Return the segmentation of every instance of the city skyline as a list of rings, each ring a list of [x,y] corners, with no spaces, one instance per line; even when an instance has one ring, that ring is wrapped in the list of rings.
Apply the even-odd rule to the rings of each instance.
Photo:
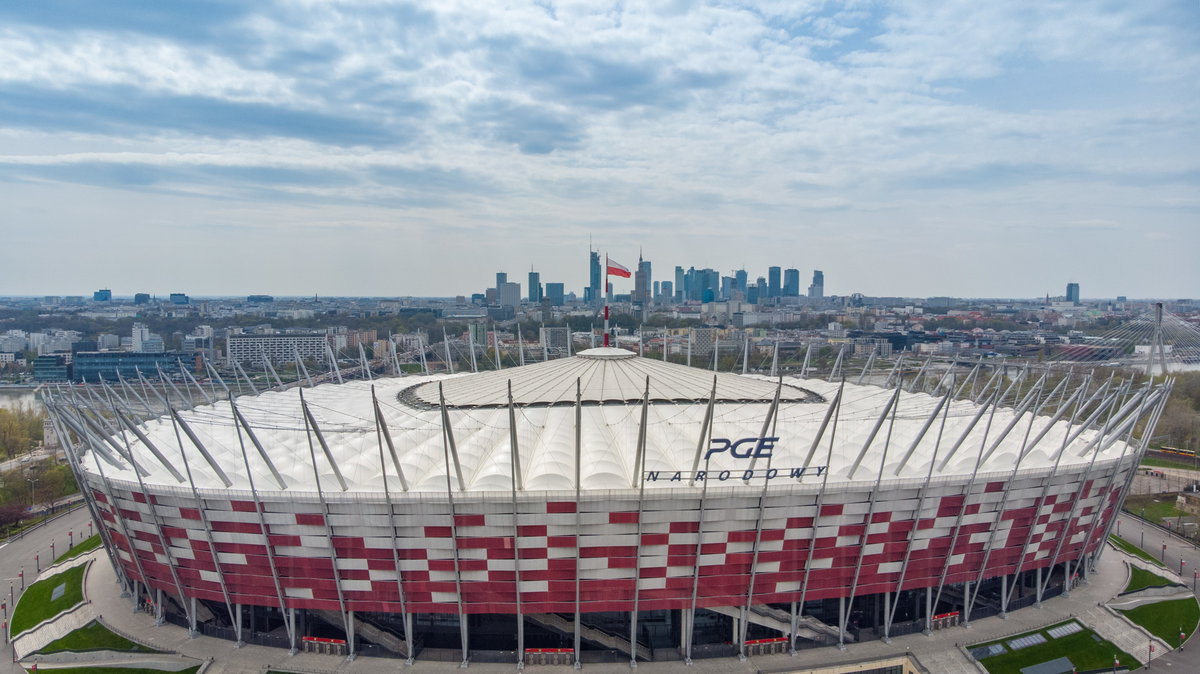
[[[937,293],[926,295],[867,295],[863,293],[826,292],[824,270],[811,269],[811,283],[805,288],[799,283],[802,270],[772,265],[761,276],[744,269],[732,269],[726,274],[711,268],[675,265],[672,272],[664,269],[667,279],[652,278],[652,261],[639,255],[638,262],[627,281],[633,285],[627,289],[613,287],[613,277],[606,277],[614,297],[620,296],[637,305],[735,300],[734,291],[742,292],[740,301],[754,304],[775,298],[798,297],[821,300],[827,297],[848,297],[852,296],[934,298],[1038,300],[1043,297],[1061,299],[1079,304],[1082,297],[1080,282],[1067,280],[1064,293],[1045,292],[1041,295],[1025,297],[1014,295],[974,296]],[[324,297],[348,298],[401,297],[440,299],[462,298],[489,304],[539,304],[543,298],[555,298],[560,306],[564,298],[572,297],[578,302],[598,306],[604,297],[592,298],[590,294],[595,288],[597,293],[605,278],[599,265],[600,252],[593,249],[589,251],[589,280],[580,288],[571,288],[561,281],[543,280],[542,275],[534,266],[527,273],[527,284],[522,284],[519,277],[511,283],[507,271],[479,272],[494,279],[494,284],[463,293],[419,295],[400,293],[395,294],[329,295]],[[192,299],[245,297],[250,302],[274,301],[276,295],[239,292],[224,294],[190,294],[186,292],[152,293],[141,291],[126,294],[106,287],[91,291],[92,303],[124,303],[129,300],[138,305],[152,303],[189,304]],[[0,295],[4,297],[42,298],[53,297],[87,300],[87,293],[58,294],[36,293],[28,295]],[[320,298],[320,292],[309,295],[278,294],[281,299]],[[1172,299],[1191,299],[1183,296],[1159,297],[1137,297],[1133,300]],[[1088,295],[1088,299],[1128,299],[1127,294],[1109,297]],[[715,292],[712,298],[703,295],[704,288]],[[504,287],[508,287],[506,300],[501,299]],[[605,256],[606,261],[621,264]]]
[[[720,270],[790,268],[825,271],[831,293],[901,296],[1026,297],[1061,294],[1066,281],[1080,282],[1085,297],[1187,297],[1199,295],[1200,114],[1194,104],[1200,65],[1194,30],[1200,11],[1194,3],[1164,0],[1117,7],[1029,3],[727,4],[678,7],[436,4],[303,5],[116,2],[94,7],[52,2],[0,5],[0,167],[1,295],[80,295],[108,286],[116,293],[311,296],[467,296],[488,284],[486,270],[506,269],[520,282],[529,268],[577,293],[588,283],[588,243],[631,266],[640,249],[662,280],[676,264]]]

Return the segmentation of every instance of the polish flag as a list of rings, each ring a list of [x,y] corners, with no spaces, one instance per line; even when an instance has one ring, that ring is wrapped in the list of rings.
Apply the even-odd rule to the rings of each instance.
[[[626,278],[630,278],[631,274],[630,270],[619,263],[606,257],[606,275],[616,276]]]

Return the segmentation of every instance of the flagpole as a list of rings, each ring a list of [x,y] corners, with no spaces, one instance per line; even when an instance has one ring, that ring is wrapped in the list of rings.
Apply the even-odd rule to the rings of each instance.
[[[609,259],[606,252],[605,265],[605,269],[604,286],[603,291],[605,296],[604,317],[604,326],[603,347],[609,347],[609,297],[610,293],[608,275],[609,277]]]

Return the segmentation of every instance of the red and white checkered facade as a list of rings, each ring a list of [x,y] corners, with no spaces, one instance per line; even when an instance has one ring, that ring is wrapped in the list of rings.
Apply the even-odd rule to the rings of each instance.
[[[979,475],[971,485],[967,476],[881,482],[872,508],[869,497],[875,482],[828,484],[817,513],[818,490],[809,485],[773,485],[767,490],[759,524],[761,485],[719,486],[647,490],[639,503],[638,490],[587,493],[577,502],[571,492],[519,494],[516,523],[509,493],[456,495],[452,506],[444,494],[393,494],[393,514],[380,494],[326,494],[329,518],[315,493],[258,492],[265,532],[250,492],[202,490],[204,518],[190,489],[154,487],[145,495],[134,482],[109,481],[115,503],[107,496],[102,479],[89,475],[91,491],[127,576],[174,595],[177,591],[169,566],[173,560],[186,595],[221,602],[223,582],[234,604],[280,606],[267,548],[288,608],[340,610],[338,582],[346,611],[401,612],[401,586],[409,613],[515,613],[519,577],[521,610],[527,613],[574,612],[577,586],[580,611],[633,611],[635,591],[639,610],[690,608],[694,588],[697,607],[743,606],[753,581],[753,604],[849,596],[859,564],[855,596],[940,585],[978,580],[982,563],[984,579],[1076,560],[1098,548],[1135,460],[1132,455],[1123,460],[1020,473]],[[163,549],[151,507],[157,515],[168,550]],[[756,538],[760,546],[752,574]]]

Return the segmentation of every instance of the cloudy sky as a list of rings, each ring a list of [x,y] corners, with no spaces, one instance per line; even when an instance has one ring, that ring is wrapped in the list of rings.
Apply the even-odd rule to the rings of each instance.
[[[84,294],[108,286],[116,293],[446,295],[479,292],[500,269],[522,281],[530,267],[574,290],[585,284],[588,241],[630,267],[642,249],[662,280],[678,265],[765,273],[768,265],[825,270],[827,293],[1028,297],[1063,293],[1066,281],[1079,281],[1085,297],[1200,297],[1200,10],[1193,0],[977,2],[631,2],[437,3],[41,0],[0,3],[0,294]]]

